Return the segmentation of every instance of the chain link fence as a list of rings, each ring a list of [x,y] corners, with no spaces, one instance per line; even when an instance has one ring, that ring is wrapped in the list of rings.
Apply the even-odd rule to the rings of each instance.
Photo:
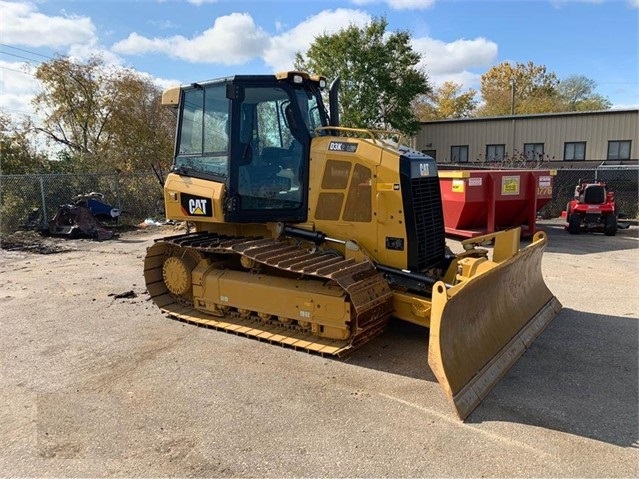
[[[35,216],[40,220],[50,220],[56,213],[60,205],[71,203],[74,196],[94,192],[103,193],[105,202],[114,207],[121,209],[122,214],[118,221],[122,224],[137,224],[148,217],[164,221],[163,191],[156,176],[150,173],[123,174],[53,174],[31,175],[0,175],[0,231],[5,234],[23,229],[28,219]]]
[[[37,209],[40,219],[51,219],[60,205],[70,203],[73,196],[94,192],[102,193],[107,203],[124,211],[119,221],[124,224],[137,224],[148,217],[157,220],[165,220],[162,189],[156,176],[150,172],[131,174],[55,174],[31,175],[0,175],[0,229],[2,233],[11,233],[24,227],[30,215]],[[553,218],[560,216],[569,201],[573,198],[574,190],[580,179],[597,179],[604,180],[614,192],[618,211],[627,217],[635,219],[639,217],[639,167],[605,167],[585,169],[559,169],[554,179],[553,192],[553,199],[540,210],[540,217]]]
[[[608,166],[588,169],[558,169],[553,184],[553,199],[543,207],[539,213],[542,218],[554,218],[560,216],[562,211],[566,209],[567,203],[573,199],[575,188],[581,180],[587,180],[592,179],[605,181],[608,187],[614,192],[616,208],[620,216],[635,219],[639,218],[639,166]]]

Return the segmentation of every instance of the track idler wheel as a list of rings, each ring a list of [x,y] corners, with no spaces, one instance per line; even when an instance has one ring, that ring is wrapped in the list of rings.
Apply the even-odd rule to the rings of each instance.
[[[201,255],[197,252],[181,251],[175,252],[183,254],[174,254],[168,257],[164,262],[162,268],[162,274],[164,282],[168,290],[175,296],[190,296],[192,285],[191,278],[191,274],[193,270],[197,265],[201,259]]]

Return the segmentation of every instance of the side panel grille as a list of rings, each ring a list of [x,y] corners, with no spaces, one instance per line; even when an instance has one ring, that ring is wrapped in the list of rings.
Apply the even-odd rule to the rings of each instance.
[[[439,181],[438,176],[431,176],[420,178],[411,178],[410,183],[410,192],[411,198],[404,198],[406,205],[411,204],[411,208],[405,208],[407,214],[406,221],[410,237],[409,242],[409,269],[419,271],[436,265],[444,259],[445,251],[445,233]],[[412,213],[409,218],[408,212]],[[405,190],[403,195],[407,196]]]

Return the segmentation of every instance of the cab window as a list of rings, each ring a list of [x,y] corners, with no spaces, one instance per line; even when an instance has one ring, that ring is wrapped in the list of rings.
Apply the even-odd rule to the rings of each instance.
[[[289,93],[280,87],[258,88],[246,87],[240,109],[240,121],[239,148],[240,152],[238,189],[241,199],[242,209],[283,209],[300,208],[302,201],[302,191],[300,187],[300,173],[304,166],[302,161],[304,154],[301,141],[294,136],[296,118],[293,112],[293,106]]]
[[[184,91],[182,117],[180,122],[177,154],[174,166],[186,168],[195,172],[211,175],[224,177],[228,175],[229,140],[229,101],[226,97],[226,88],[224,84],[197,87]]]

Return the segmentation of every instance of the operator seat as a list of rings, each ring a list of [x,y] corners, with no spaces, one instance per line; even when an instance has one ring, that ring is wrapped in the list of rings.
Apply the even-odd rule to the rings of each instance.
[[[603,204],[605,203],[605,190],[603,186],[599,185],[590,185],[585,189],[583,203],[592,205]]]

